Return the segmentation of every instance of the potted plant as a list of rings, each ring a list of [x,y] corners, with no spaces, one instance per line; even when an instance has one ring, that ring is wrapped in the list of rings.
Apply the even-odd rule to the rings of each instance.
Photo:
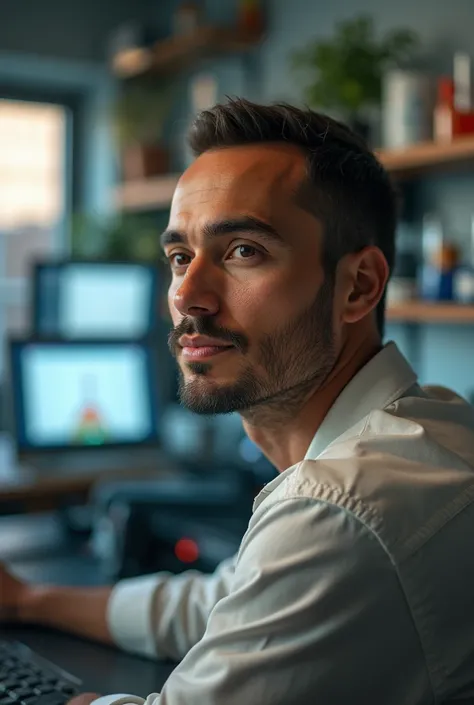
[[[133,180],[155,176],[169,171],[169,154],[163,143],[163,132],[165,123],[171,108],[173,93],[173,84],[169,81],[141,81],[122,84],[115,104],[114,117],[115,132],[120,152],[124,180]]]
[[[407,29],[396,29],[386,33],[381,39],[376,39],[373,20],[370,16],[363,15],[337,23],[332,38],[313,41],[306,47],[295,52],[292,57],[293,68],[299,71],[303,70],[310,77],[305,90],[305,98],[309,106],[333,112],[347,122],[364,137],[368,138],[368,128],[367,117],[372,108],[380,106],[381,100],[383,75],[388,68],[403,66],[412,62],[418,46],[417,34]]]

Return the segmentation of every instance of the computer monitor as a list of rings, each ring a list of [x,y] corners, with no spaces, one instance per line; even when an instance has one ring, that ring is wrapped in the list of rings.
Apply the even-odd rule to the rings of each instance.
[[[9,340],[11,385],[16,443],[19,452],[104,446],[115,447],[127,447],[158,443],[158,411],[160,404],[156,381],[154,349],[152,343],[112,341],[67,341]]]
[[[59,262],[43,262],[34,264],[32,282],[32,328],[35,335],[42,337],[60,337],[70,340],[100,338],[138,339],[154,332],[157,323],[159,306],[158,271],[153,265],[137,262],[70,261]]]

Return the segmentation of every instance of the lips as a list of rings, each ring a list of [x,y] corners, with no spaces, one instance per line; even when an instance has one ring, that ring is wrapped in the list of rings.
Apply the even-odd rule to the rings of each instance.
[[[229,351],[233,349],[233,346],[203,346],[201,347],[186,347],[182,348],[182,354],[184,358],[197,360],[200,359],[212,357]]]
[[[181,346],[183,357],[196,360],[214,356],[220,354],[227,352],[234,347],[232,344],[227,343],[211,338],[204,336],[182,336],[179,341],[179,345]]]
[[[187,347],[196,348],[209,346],[214,347],[232,347],[231,344],[212,337],[199,335],[192,336],[184,335],[179,339],[179,343],[182,348]]]

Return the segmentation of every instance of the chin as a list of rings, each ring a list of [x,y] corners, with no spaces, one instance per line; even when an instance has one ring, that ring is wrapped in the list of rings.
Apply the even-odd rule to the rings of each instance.
[[[200,380],[204,385],[207,380],[210,384],[227,385],[232,385],[238,383],[238,379],[241,372],[238,365],[230,363],[228,359],[226,362],[216,360],[210,361],[180,361],[180,365],[181,373],[185,381]]]
[[[203,374],[201,373],[187,371],[181,374],[181,388],[184,390],[192,390],[192,393],[207,395],[218,395],[225,394],[235,386],[237,382],[235,378],[219,374],[215,371]]]
[[[179,394],[181,403],[187,408],[195,413],[204,415],[225,414],[242,411],[251,407],[255,401],[255,388],[253,384],[249,386],[237,379],[225,379],[210,375],[181,375]]]

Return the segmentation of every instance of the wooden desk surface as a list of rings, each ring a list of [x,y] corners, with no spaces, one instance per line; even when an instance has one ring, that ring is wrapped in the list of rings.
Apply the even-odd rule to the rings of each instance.
[[[79,502],[86,500],[93,485],[100,480],[112,480],[168,477],[175,477],[178,469],[172,462],[153,449],[136,451],[129,449],[116,454],[120,460],[115,468],[109,457],[102,468],[97,462],[97,456],[101,451],[94,450],[90,453],[96,453],[96,459],[92,467],[88,467],[86,462],[82,463],[73,462],[73,458],[66,453],[51,457],[51,467],[46,464],[43,457],[41,464],[36,465],[34,460],[17,460],[12,440],[7,434],[0,434],[0,514],[53,509],[72,500]],[[124,453],[130,457],[130,465],[124,465]]]

